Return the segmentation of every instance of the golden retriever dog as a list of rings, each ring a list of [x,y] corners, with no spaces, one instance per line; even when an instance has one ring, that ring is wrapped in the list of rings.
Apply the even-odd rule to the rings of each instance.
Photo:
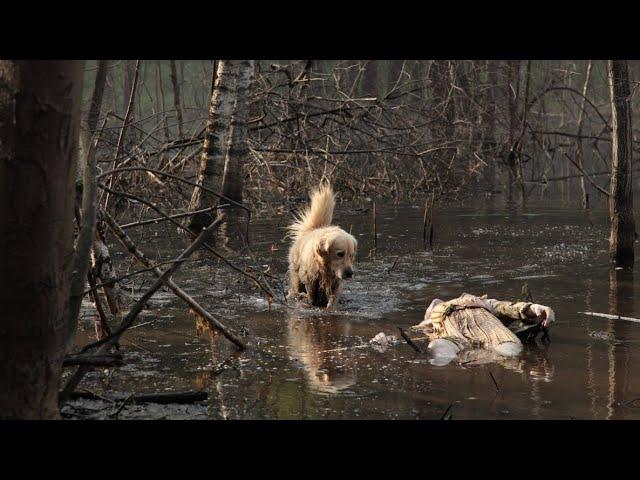
[[[293,243],[289,251],[290,297],[298,298],[304,295],[312,306],[325,307],[330,310],[336,308],[344,280],[353,277],[353,266],[357,249],[357,239],[339,227],[331,225],[335,203],[335,195],[330,185],[324,185],[312,193],[310,207],[300,214],[289,228]]]

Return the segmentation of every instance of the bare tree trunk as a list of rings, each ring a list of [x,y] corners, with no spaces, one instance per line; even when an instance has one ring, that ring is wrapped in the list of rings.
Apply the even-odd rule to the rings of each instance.
[[[4,254],[0,256],[0,285],[2,312],[2,327],[0,331],[0,419],[46,419],[59,418],[58,389],[68,327],[65,315],[70,291],[70,282],[73,265],[73,234],[75,165],[79,138],[80,110],[84,61],[0,61],[0,148],[0,248]]]
[[[523,103],[522,126],[521,132],[516,151],[518,181],[521,193],[521,200],[524,205],[526,199],[526,195],[524,183],[524,170],[522,156],[522,149],[523,147],[522,142],[526,129],[526,124],[528,115],[529,97],[531,74],[531,65],[532,61],[528,60],[526,64],[525,75],[525,89]]]
[[[486,62],[487,78],[488,84],[485,97],[485,107],[482,112],[482,123],[485,127],[484,140],[484,153],[483,157],[488,159],[488,171],[487,175],[489,183],[489,188],[492,192],[495,188],[495,174],[496,152],[496,126],[497,108],[496,89],[498,83],[496,65],[495,61],[490,60]]]
[[[633,210],[632,175],[632,124],[628,67],[627,60],[608,60],[608,69],[612,115],[612,164],[610,196],[609,204],[611,221],[610,246],[611,261],[617,266],[632,268],[634,261],[634,248],[635,226]]]
[[[175,106],[178,124],[178,134],[180,139],[184,138],[183,137],[183,118],[181,106],[180,91],[180,85],[178,81],[178,78],[175,60],[170,60],[171,72],[171,79],[173,87],[174,99],[174,106]]]
[[[109,60],[99,60],[97,66],[97,72],[89,111],[87,121],[90,136],[96,130],[101,110],[107,75],[109,67]]]
[[[592,70],[592,60],[588,60],[586,69],[585,80],[583,86],[581,104],[579,112],[576,145],[576,163],[582,168],[584,167],[583,160],[584,157],[583,152],[583,142],[581,138],[584,120],[586,101]],[[582,204],[583,208],[588,209],[589,207],[589,199],[586,186],[586,180],[584,176],[580,176],[580,182],[582,197]]]
[[[121,154],[124,146],[123,143],[125,142],[129,124],[134,120],[134,114],[136,94],[139,77],[140,64],[140,60],[137,60],[135,64],[132,81],[126,108],[125,111],[125,115],[122,128],[119,135],[116,153],[116,160]]]
[[[163,85],[161,71],[161,62],[157,61],[157,83],[160,92],[161,110],[163,117],[163,129],[166,142],[169,141],[170,135],[169,130],[168,119],[166,115],[166,105]],[[182,138],[182,136],[179,137]]]
[[[385,94],[387,94],[392,91],[396,84],[400,84],[403,82],[399,75],[402,73],[405,62],[401,60],[389,60],[389,65],[387,79],[387,86]]]
[[[375,60],[370,60],[366,62],[361,82],[361,95],[368,97],[377,97],[379,94],[379,76],[378,74],[379,62]]]
[[[242,167],[248,154],[247,137],[247,127],[249,104],[252,84],[255,76],[255,60],[243,60],[239,62],[236,93],[235,112],[231,124],[231,132],[228,150],[226,158],[222,182],[222,191],[223,195],[239,203],[243,202],[243,188]]]
[[[139,76],[138,71],[140,61],[128,60],[124,60],[123,64],[124,74],[123,110],[123,115],[126,115],[131,107],[130,120],[133,121],[135,116],[133,113],[135,109],[135,103],[131,106],[130,102],[132,93],[135,101],[135,91],[138,81],[137,77]],[[131,130],[128,135],[130,140],[135,142],[137,138],[137,131]]]
[[[509,127],[508,144],[509,150],[507,153],[508,179],[508,198],[511,202],[513,198],[513,186],[514,182],[517,177],[516,170],[516,155],[513,150],[516,133],[518,116],[519,88],[519,81],[520,61],[507,61],[507,93],[508,99]]]
[[[221,177],[223,172],[233,104],[234,102],[235,82],[237,74],[237,62],[228,60],[219,60],[217,69],[214,88],[209,109],[209,116],[206,128],[203,152],[201,158],[198,179],[198,184],[214,191],[219,191],[221,187]],[[190,202],[190,211],[200,210],[213,206],[217,199],[214,195],[200,188],[195,187]],[[188,228],[195,232],[199,232],[211,223],[213,218],[209,212],[193,216]]]
[[[86,282],[96,224],[96,209],[97,197],[95,152],[97,147],[96,139],[94,137],[101,111],[104,91],[109,64],[109,60],[99,60],[97,68],[97,72],[90,106],[85,129],[81,129],[80,138],[81,152],[78,157],[77,170],[76,193],[82,191],[81,201],[77,195],[75,208],[79,231],[76,243],[75,261],[71,281],[70,299],[68,305],[68,329],[66,348],[68,352],[74,345],[78,317],[84,292],[84,287]]]

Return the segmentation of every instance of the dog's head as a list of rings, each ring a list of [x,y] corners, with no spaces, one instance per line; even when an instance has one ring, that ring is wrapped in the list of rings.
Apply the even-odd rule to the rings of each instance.
[[[316,253],[321,259],[325,267],[335,275],[338,279],[350,279],[353,275],[353,264],[355,261],[357,250],[357,240],[350,234],[340,229],[335,230],[322,237],[316,246]]]

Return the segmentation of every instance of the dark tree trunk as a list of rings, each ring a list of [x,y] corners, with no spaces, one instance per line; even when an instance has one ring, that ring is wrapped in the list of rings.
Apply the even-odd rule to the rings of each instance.
[[[97,66],[97,72],[89,111],[87,121],[89,128],[89,135],[91,136],[97,127],[97,125],[100,115],[108,70],[109,68],[109,60],[99,60]]]
[[[79,138],[80,109],[84,61],[0,61],[0,145],[0,250],[0,285],[2,312],[0,335],[0,417],[7,419],[45,419],[58,418],[58,388],[68,326],[65,313],[70,291],[70,279],[73,263],[74,172]]]
[[[379,62],[375,60],[366,61],[361,81],[361,95],[368,97],[377,97],[379,94],[379,76],[378,74]]]
[[[507,76],[506,91],[508,102],[508,114],[509,118],[508,127],[508,144],[506,154],[506,161],[508,169],[508,192],[507,194],[509,202],[513,200],[513,187],[517,177],[516,166],[516,153],[514,150],[516,134],[518,127],[518,107],[520,92],[519,84],[520,70],[520,60],[513,61],[509,60],[506,63]]]
[[[612,114],[612,166],[610,196],[609,204],[611,221],[610,248],[611,261],[617,266],[632,268],[634,261],[634,247],[635,225],[633,210],[632,177],[632,126],[629,79],[627,60],[609,60],[608,68]]]
[[[497,104],[497,99],[496,90],[498,82],[497,73],[497,66],[495,61],[489,59],[486,63],[487,86],[484,97],[484,108],[481,115],[481,123],[484,128],[483,147],[483,156],[486,160],[488,164],[487,171],[487,176],[490,190],[493,191],[495,187],[496,146],[496,134]]]
[[[173,88],[174,100],[174,104],[176,111],[177,120],[178,126],[178,134],[180,139],[184,138],[183,137],[183,118],[181,104],[180,89],[180,85],[178,81],[178,78],[175,60],[170,60],[171,72],[171,79]]]
[[[401,72],[402,74],[402,69],[405,62],[401,60],[390,60],[389,63],[389,67],[387,79],[387,86],[386,93],[392,91],[396,84],[400,85],[403,83],[400,77]]]

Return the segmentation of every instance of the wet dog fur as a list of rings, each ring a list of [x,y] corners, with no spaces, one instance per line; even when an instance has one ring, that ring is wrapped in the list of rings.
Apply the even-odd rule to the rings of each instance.
[[[311,205],[290,225],[289,229],[293,242],[289,252],[290,297],[297,298],[305,295],[309,304],[319,307],[335,308],[343,286],[343,281],[352,277],[353,273],[352,267],[355,260],[357,249],[357,239],[339,227],[331,225],[335,203],[335,194],[330,186],[326,185],[311,193]]]

